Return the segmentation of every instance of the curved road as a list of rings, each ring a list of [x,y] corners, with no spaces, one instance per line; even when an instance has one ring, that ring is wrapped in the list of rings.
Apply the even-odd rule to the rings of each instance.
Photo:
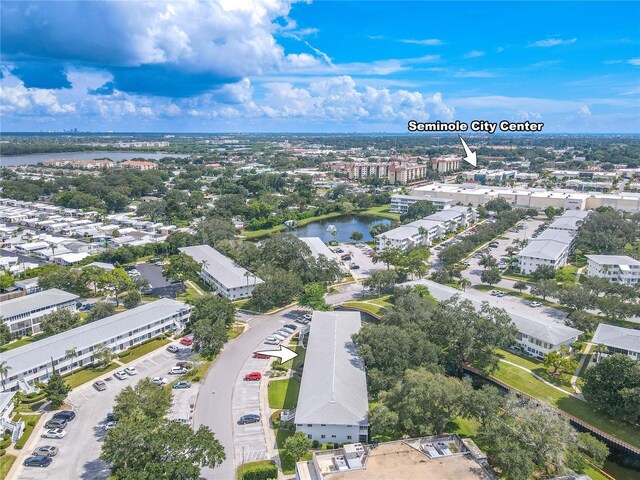
[[[201,385],[194,413],[194,425],[196,429],[201,425],[206,425],[213,431],[216,437],[223,445],[227,458],[222,464],[214,469],[203,469],[201,473],[202,477],[208,479],[230,480],[235,479],[235,466],[241,463],[241,458],[234,458],[234,424],[238,419],[229,417],[233,410],[232,399],[236,383],[246,360],[259,348],[275,348],[263,344],[264,339],[285,323],[290,323],[293,318],[291,314],[292,308],[276,314],[257,316],[241,315],[242,319],[248,322],[250,328],[237,338],[227,344],[215,361]]]

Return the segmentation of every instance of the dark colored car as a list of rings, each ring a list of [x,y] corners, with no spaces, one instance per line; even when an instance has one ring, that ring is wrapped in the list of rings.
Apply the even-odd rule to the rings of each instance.
[[[174,384],[172,388],[175,389],[184,389],[191,388],[191,382],[183,380],[184,381],[180,381]]]
[[[111,422],[116,421],[116,418],[114,412],[108,412],[106,418],[106,422]]]
[[[55,413],[53,417],[54,419],[59,418],[61,418],[68,422],[74,420],[76,416],[75,412],[69,410],[66,410]]]
[[[260,415],[254,414],[247,414],[249,415],[244,415],[239,419],[238,424],[243,425],[245,424],[256,423],[260,422],[261,419]]]
[[[33,452],[33,456],[45,456],[52,457],[58,454],[59,450],[58,447],[54,446],[42,446],[38,448]]]
[[[48,456],[43,456],[37,455],[39,456],[31,456],[24,460],[23,465],[31,467],[48,467],[52,462],[52,458]]]
[[[103,391],[106,390],[107,386],[105,382],[100,380],[95,382],[94,381],[93,386],[94,388],[99,391]]]
[[[45,428],[50,429],[63,429],[67,426],[67,422],[65,419],[61,418],[56,418],[54,417],[45,423]]]
[[[297,330],[298,327],[296,325],[289,323],[291,324],[285,324],[284,327],[294,330]]]

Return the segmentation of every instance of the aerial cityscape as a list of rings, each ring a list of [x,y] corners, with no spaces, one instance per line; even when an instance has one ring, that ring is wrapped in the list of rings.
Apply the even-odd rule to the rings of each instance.
[[[8,1],[0,3],[0,480],[202,480],[640,480],[640,4],[636,2],[438,2],[245,0],[123,1]]]

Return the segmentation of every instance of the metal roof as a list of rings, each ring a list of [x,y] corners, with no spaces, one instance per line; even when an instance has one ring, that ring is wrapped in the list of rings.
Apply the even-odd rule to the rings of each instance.
[[[0,314],[4,319],[11,318],[17,315],[24,314],[36,310],[51,307],[71,301],[77,300],[80,296],[58,289],[50,289],[44,291],[21,297],[5,301],[0,303]]]
[[[587,258],[601,265],[625,265],[640,266],[640,261],[627,256],[617,255],[586,255],[586,259]]]
[[[12,376],[36,367],[47,364],[52,359],[59,359],[65,357],[67,351],[71,349],[82,350],[149,324],[160,319],[173,315],[185,308],[191,308],[184,303],[164,298],[124,312],[89,323],[81,326],[2,353],[2,360],[7,362]]]
[[[320,237],[299,237],[299,239],[308,245],[314,258],[318,259],[320,255],[324,255],[328,260],[336,260],[335,255],[322,240]]]
[[[591,341],[593,343],[602,344],[607,346],[636,352],[640,352],[640,330],[625,328],[601,323],[598,326]]]
[[[350,338],[361,329],[360,312],[337,311],[329,312],[314,311],[310,329],[304,370],[295,417],[296,424],[367,425],[368,399],[364,362],[356,355],[356,347]]]
[[[537,240],[532,242],[515,255],[518,257],[528,257],[544,259],[555,260],[561,256],[569,248],[569,244],[555,240]]]
[[[248,277],[244,275],[249,271],[244,268],[236,264],[235,262],[208,245],[194,246],[179,248],[180,251],[188,255],[199,263],[205,262],[203,267],[207,273],[217,280],[227,289],[246,286]],[[255,284],[264,283],[261,279],[250,274],[251,284]]]

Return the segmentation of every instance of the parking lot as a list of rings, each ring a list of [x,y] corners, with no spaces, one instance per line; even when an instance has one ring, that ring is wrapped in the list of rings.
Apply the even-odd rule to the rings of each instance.
[[[25,448],[25,452],[30,453],[39,446],[52,445],[59,447],[60,451],[47,469],[19,466],[15,478],[39,480],[51,479],[55,480],[82,479],[107,479],[110,473],[106,463],[99,459],[101,452],[101,446],[106,434],[105,426],[107,413],[112,410],[115,398],[125,387],[135,385],[141,378],[160,376],[173,380],[167,373],[175,365],[176,361],[190,359],[192,355],[191,349],[174,343],[181,348],[177,354],[171,354],[163,348],[127,365],[136,367],[138,374],[123,380],[113,379],[112,372],[100,378],[107,383],[107,390],[99,392],[95,389],[90,382],[72,391],[66,402],[71,405],[76,414],[76,418],[68,424],[65,439],[45,439],[40,437],[44,430],[44,423],[54,414],[47,414],[34,431]]]
[[[372,271],[384,267],[380,264],[374,264],[370,255],[374,250],[366,244],[340,244],[338,248],[345,251],[337,255],[344,255],[348,253],[352,256],[350,261],[343,261],[344,264],[351,272],[357,280],[369,277]],[[356,264],[360,268],[354,269],[350,269],[351,264]]]

